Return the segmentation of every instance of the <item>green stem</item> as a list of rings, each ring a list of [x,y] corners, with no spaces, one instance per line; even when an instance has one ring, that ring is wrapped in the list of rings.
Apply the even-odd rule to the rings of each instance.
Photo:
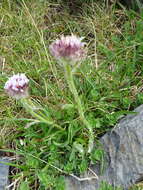
[[[57,124],[55,124],[55,122],[47,117],[45,118],[44,114],[42,117],[42,113],[43,114],[41,111],[38,113],[35,112],[35,110],[41,110],[37,108],[39,107],[36,108],[36,104],[35,106],[31,99],[26,98],[22,98],[24,99],[21,99],[21,102],[23,106],[30,114],[41,122],[46,123],[49,125],[52,125],[59,129],[63,130],[63,128],[62,128]]]
[[[92,152],[91,151],[93,147],[94,138],[92,126],[90,124],[86,119],[84,115],[84,110],[80,99],[76,88],[74,82],[73,77],[73,73],[71,69],[71,66],[67,63],[68,64],[64,64],[65,70],[65,74],[67,82],[69,86],[69,88],[73,95],[76,103],[77,105],[78,112],[81,120],[85,126],[86,126],[89,131],[89,143],[88,152]]]

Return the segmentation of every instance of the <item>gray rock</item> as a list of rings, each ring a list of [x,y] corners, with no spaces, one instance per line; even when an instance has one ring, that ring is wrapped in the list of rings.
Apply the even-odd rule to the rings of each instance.
[[[4,164],[4,162],[9,162],[8,158],[0,158],[0,190],[5,190],[6,186],[8,185],[8,181],[9,167],[8,165]]]
[[[104,135],[101,139],[102,144],[106,154],[105,159],[106,167],[102,174],[99,171],[99,166],[93,166],[92,169],[100,178],[97,180],[93,180],[84,182],[80,182],[70,177],[66,177],[66,190],[95,190],[99,188],[99,184],[104,181],[110,184],[115,187],[118,186],[122,187],[125,190],[127,190],[130,186],[143,180],[143,105],[134,110],[137,113],[127,115],[124,119],[123,118],[112,131]]]

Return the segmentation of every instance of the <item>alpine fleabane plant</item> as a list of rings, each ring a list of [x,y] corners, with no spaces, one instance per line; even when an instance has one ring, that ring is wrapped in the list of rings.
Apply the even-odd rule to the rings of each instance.
[[[28,97],[29,93],[28,92],[28,87],[29,79],[24,75],[26,74],[21,73],[23,74],[18,74],[14,75],[8,79],[8,80],[5,84],[4,88],[8,95],[16,99],[19,99]]]
[[[74,99],[76,103],[78,112],[81,120],[86,128],[88,129],[89,133],[89,138],[88,151],[89,153],[92,151],[94,139],[93,131],[92,127],[88,121],[86,119],[84,113],[84,106],[81,102],[81,100],[78,94],[78,92],[74,83],[74,81],[73,77],[75,72],[77,68],[80,64],[79,63],[86,57],[86,53],[85,44],[86,43],[82,42],[83,38],[78,37],[72,34],[71,36],[61,36],[61,38],[54,41],[49,47],[49,49],[52,55],[63,65],[65,73],[65,77],[67,81],[69,88],[74,97]]]
[[[39,122],[46,123],[49,125],[52,125],[59,129],[63,129],[61,127],[56,124],[55,123],[51,118],[47,116],[45,118],[44,112],[43,114],[44,109],[41,106],[37,105],[35,101],[30,98],[28,90],[29,79],[27,78],[25,74],[21,73],[22,74],[18,74],[14,75],[8,79],[8,80],[5,84],[4,88],[8,95],[13,98],[20,101],[23,106],[27,111],[29,113],[34,117],[36,118],[33,123]]]

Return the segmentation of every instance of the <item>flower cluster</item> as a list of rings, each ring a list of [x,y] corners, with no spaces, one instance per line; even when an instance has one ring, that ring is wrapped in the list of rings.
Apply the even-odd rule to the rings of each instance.
[[[80,38],[74,35],[70,35],[72,36],[61,36],[61,38],[53,42],[49,47],[49,49],[51,53],[56,59],[61,60],[69,61],[74,63],[81,60],[85,57],[86,53],[84,46],[85,46],[85,43],[81,42],[83,38]]]
[[[8,94],[10,96],[16,99],[24,98],[28,96],[28,87],[29,79],[24,75],[26,74],[18,74],[14,75],[11,77],[9,79],[5,84],[4,88],[5,90]]]

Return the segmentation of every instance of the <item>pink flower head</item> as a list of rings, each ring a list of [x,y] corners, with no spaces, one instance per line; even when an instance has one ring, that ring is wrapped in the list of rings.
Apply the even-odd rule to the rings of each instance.
[[[85,43],[81,42],[83,38],[80,38],[74,35],[70,35],[72,36],[61,36],[61,38],[53,42],[49,47],[49,49],[51,53],[56,59],[61,60],[65,60],[73,62],[75,62],[79,61],[85,57],[86,53],[85,49],[84,47]]]
[[[14,75],[11,77],[9,79],[5,84],[4,88],[5,90],[8,94],[10,96],[16,99],[25,98],[28,96],[28,87],[29,79],[24,75],[26,74],[18,74]]]

